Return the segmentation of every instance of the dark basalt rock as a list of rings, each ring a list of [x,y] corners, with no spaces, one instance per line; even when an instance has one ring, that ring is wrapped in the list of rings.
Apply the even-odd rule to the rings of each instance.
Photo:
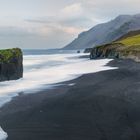
[[[111,42],[110,44],[106,44],[101,46],[96,46],[98,47],[93,48],[90,54],[90,59],[103,58],[121,58],[122,53],[119,49],[123,46],[125,46],[123,44],[119,43],[114,43],[112,44]]]
[[[0,81],[16,80],[23,77],[23,57],[21,49],[17,48],[13,48],[13,49],[0,50]]]
[[[93,48],[86,48],[84,51],[84,53],[91,53],[92,49]]]

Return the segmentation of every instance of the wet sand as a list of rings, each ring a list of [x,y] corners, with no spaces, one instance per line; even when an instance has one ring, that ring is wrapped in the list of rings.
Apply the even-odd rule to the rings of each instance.
[[[8,133],[8,140],[139,140],[140,138],[140,63],[136,63],[130,60],[114,60],[107,65],[112,66],[119,67],[119,69],[100,72],[91,74],[87,74],[80,77],[74,80],[66,82],[61,85],[56,87],[53,89],[46,90],[36,93],[27,95],[21,94],[8,103],[0,109],[0,124],[4,130]],[[75,82],[75,85],[70,86],[68,85]]]

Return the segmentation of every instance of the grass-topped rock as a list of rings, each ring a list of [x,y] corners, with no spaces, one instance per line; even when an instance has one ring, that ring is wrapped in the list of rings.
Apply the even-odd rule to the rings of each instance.
[[[140,61],[140,34],[135,35],[128,33],[128,35],[126,35],[120,39],[109,44],[105,44],[105,45],[98,46],[92,49],[90,56],[91,59],[100,57],[101,58],[128,58],[132,59],[136,61]]]
[[[21,78],[23,75],[23,57],[21,49],[17,48],[12,48],[14,49],[10,49],[0,50],[0,81],[13,80],[15,80]]]

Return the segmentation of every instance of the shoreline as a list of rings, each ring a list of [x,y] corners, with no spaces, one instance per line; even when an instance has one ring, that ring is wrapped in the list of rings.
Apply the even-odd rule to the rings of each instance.
[[[39,58],[33,58],[32,62],[36,62],[32,64],[31,65],[30,57],[29,57],[25,59],[24,68],[25,68],[24,73],[24,77],[21,79],[13,81],[9,81],[3,82],[1,84],[0,96],[3,98],[0,98],[0,106],[4,103],[10,100],[12,96],[17,96],[18,92],[19,93],[25,92],[24,93],[40,91],[40,90],[45,89],[51,87],[48,85],[52,85],[56,83],[60,83],[60,82],[69,80],[74,79],[84,74],[89,73],[101,71],[111,69],[111,67],[106,67],[105,65],[112,59],[97,60],[93,61],[89,61],[89,59],[80,59],[78,55],[76,54],[71,54],[70,57],[66,57],[68,56],[66,55],[63,56],[59,55],[54,59],[54,57],[50,57],[48,61],[48,56],[44,56],[46,57],[39,56]],[[39,59],[40,63],[41,64],[36,64],[37,59]],[[40,69],[39,65],[43,65]],[[62,61],[59,60],[63,59],[62,60]],[[43,63],[42,61],[43,58]]]
[[[103,71],[95,73],[90,74],[86,74],[76,79],[61,83],[53,89],[44,90],[34,94],[21,94],[18,96],[13,98],[12,101],[4,105],[0,110],[0,124],[4,130],[8,133],[8,140],[24,140],[28,139],[33,140],[47,140],[84,140],[86,139],[91,140],[96,139],[94,140],[110,139],[108,140],[129,139],[136,139],[136,140],[140,137],[138,131],[139,133],[140,124],[139,126],[140,119],[137,118],[140,116],[140,112],[138,109],[140,106],[140,98],[138,94],[139,92],[139,80],[140,76],[139,72],[140,68],[140,64],[129,60],[113,60],[107,65],[110,66],[119,67],[119,69]],[[132,114],[137,114],[136,117]]]

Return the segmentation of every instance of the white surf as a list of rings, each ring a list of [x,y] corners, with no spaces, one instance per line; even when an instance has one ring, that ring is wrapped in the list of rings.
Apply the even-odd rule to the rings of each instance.
[[[90,61],[88,58],[83,59],[79,59],[79,56],[83,54],[78,55],[76,54],[61,54],[57,55],[40,55],[28,56],[24,56],[24,74],[23,78],[18,80],[12,81],[0,82],[0,106],[1,106],[5,103],[11,100],[11,98],[18,95],[18,93],[28,93],[35,92],[42,89],[51,87],[52,85],[53,84],[69,80],[71,80],[80,76],[87,73],[93,73],[101,71],[116,69],[117,68],[110,67],[105,65],[111,61],[111,59],[107,59],[95,60]]]
[[[0,140],[6,140],[8,136],[9,135],[5,132],[4,131],[0,126]]]
[[[91,73],[95,73],[101,71],[117,69],[113,67],[105,66],[112,60],[110,59],[93,60],[91,61],[87,58],[83,59],[79,59],[79,55],[80,56],[84,54],[59,54],[57,55],[34,55],[24,56],[24,74],[23,78],[18,80],[12,81],[0,82],[0,106],[4,105],[4,104],[12,99],[12,97],[16,96],[21,92],[25,94],[38,91],[47,88],[52,87],[53,84],[65,81],[74,79],[84,74]],[[0,140],[5,140],[8,136],[6,132],[5,133],[1,127],[0,128]],[[67,86],[72,86],[76,83],[71,83],[73,84],[71,84]]]

